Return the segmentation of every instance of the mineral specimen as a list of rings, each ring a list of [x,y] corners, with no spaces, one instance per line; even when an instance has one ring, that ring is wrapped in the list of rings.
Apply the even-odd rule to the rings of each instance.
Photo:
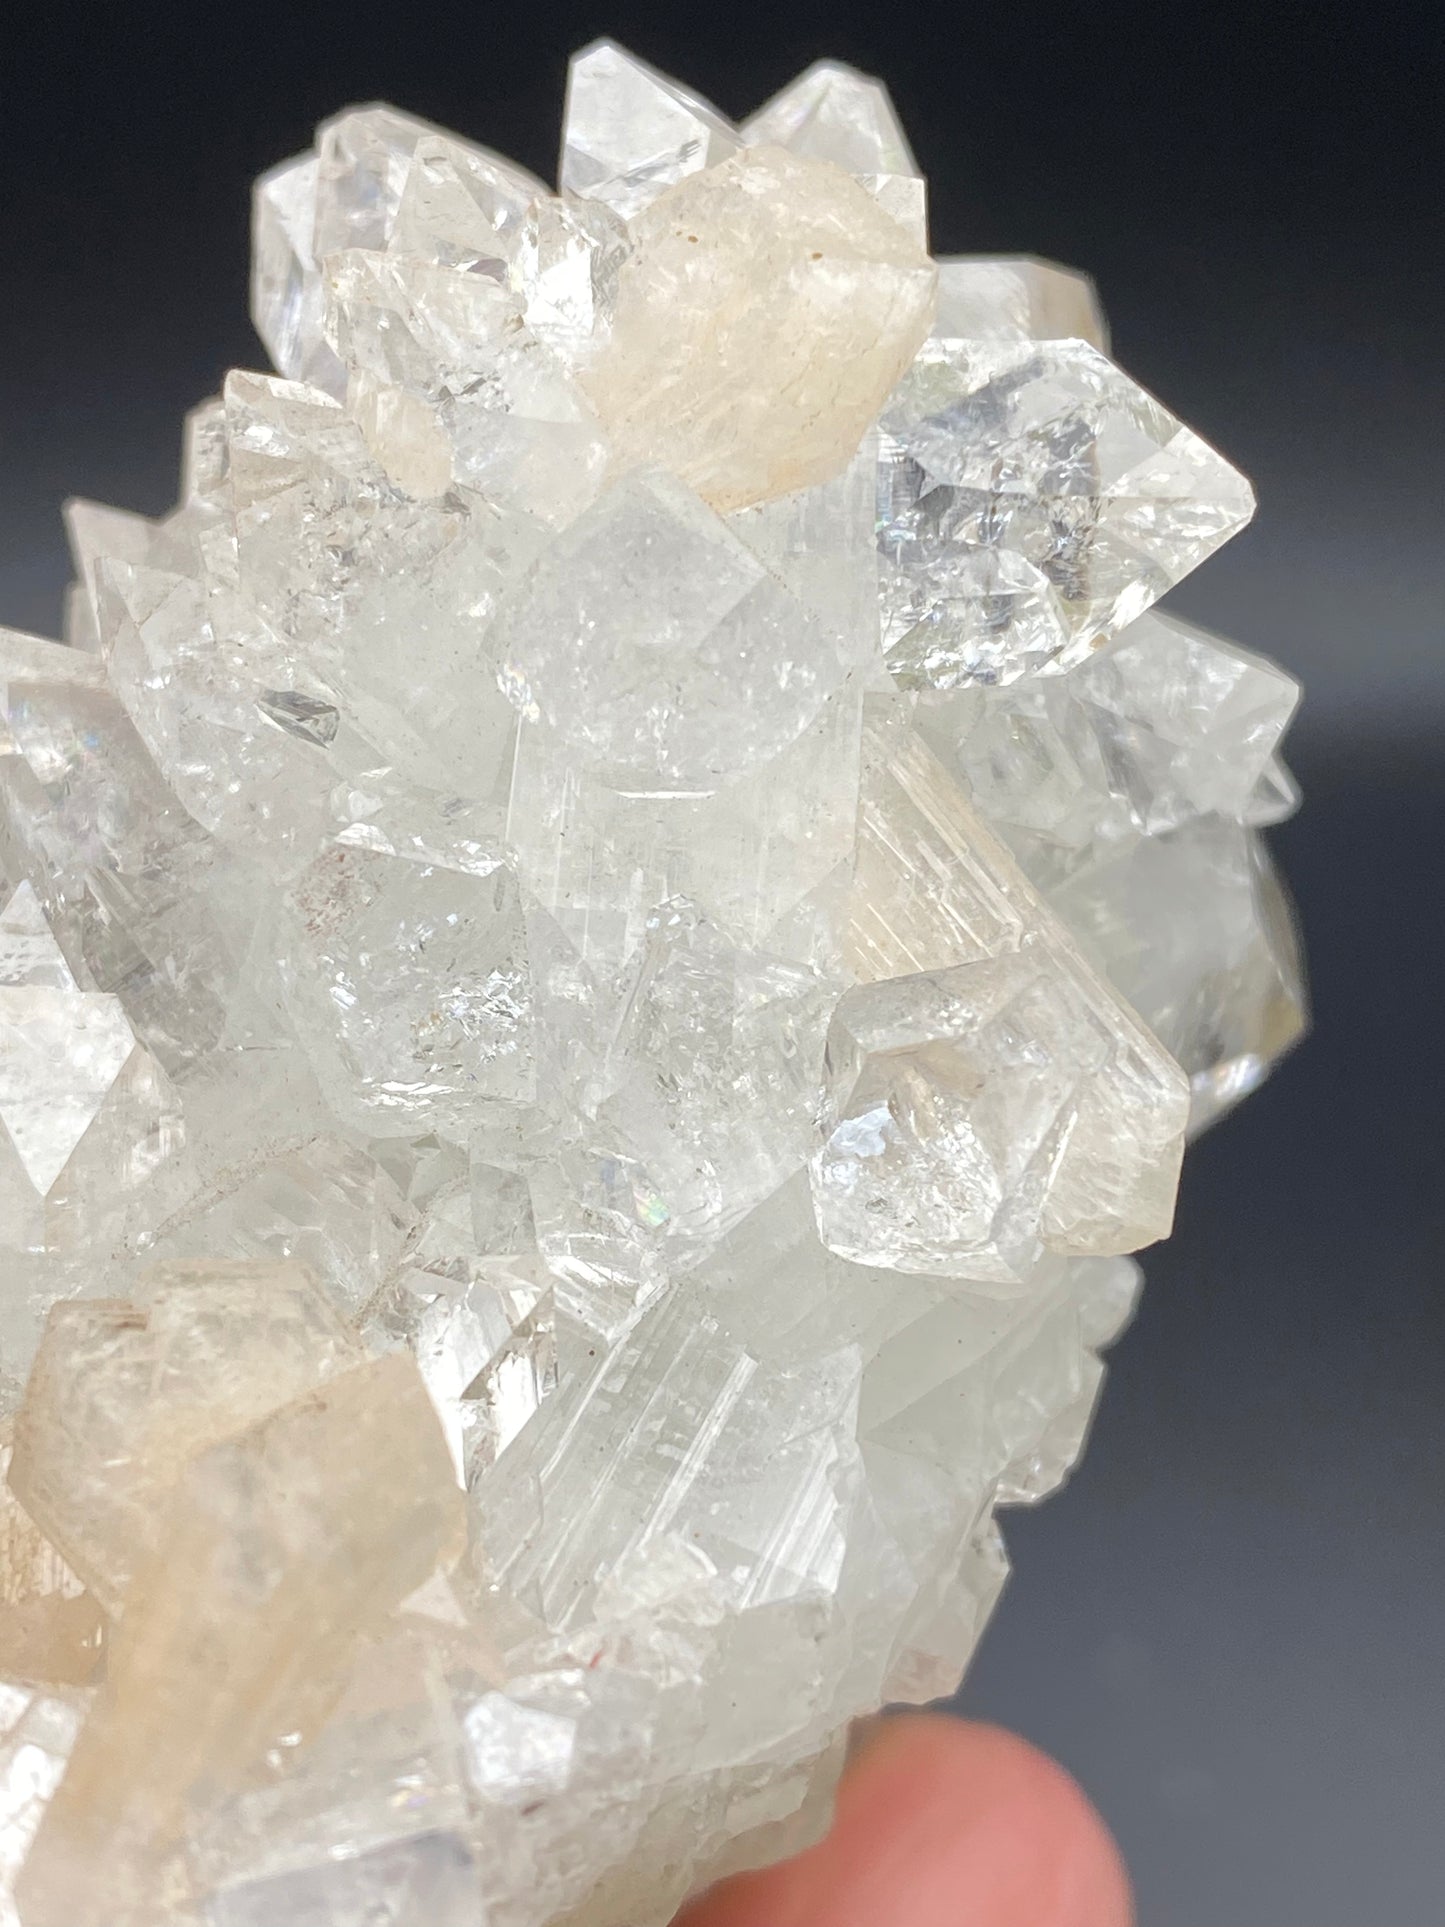
[[[382,105],[343,112],[256,186],[252,313],[277,373],[236,373],[187,420],[180,505],[159,522],[81,502],[67,512],[76,568],[63,645],[0,630],[0,1872],[0,1919],[28,1927],[661,1926],[692,1889],[800,1846],[824,1826],[851,1719],[954,1686],[1006,1575],[994,1507],[1040,1498],[1074,1462],[1138,1277],[1129,1253],[1168,1232],[1183,1143],[1259,1081],[1304,1025],[1299,952],[1260,833],[1294,805],[1279,747],[1297,692],[1282,670],[1151,606],[1249,517],[1245,480],[1108,360],[1105,322],[1086,278],[1032,259],[929,258],[924,182],[880,84],[823,62],[741,125],[609,43],[573,63],[557,196],[502,157]]]

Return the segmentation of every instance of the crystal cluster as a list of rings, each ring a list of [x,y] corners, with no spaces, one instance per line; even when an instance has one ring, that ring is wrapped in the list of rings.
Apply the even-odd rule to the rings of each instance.
[[[573,62],[558,195],[491,152],[381,105],[345,112],[256,187],[253,316],[278,373],[237,373],[187,421],[181,505],[160,521],[75,502],[66,643],[0,631],[0,1449],[0,1919],[29,1927],[658,1926],[697,1885],[802,1845],[824,1823],[850,1720],[955,1685],[1005,1575],[993,1508],[1046,1493],[1073,1462],[1138,1276],[1128,1253],[1168,1233],[1183,1143],[1258,1082],[1304,1022],[1290,916],[1258,833],[1293,806],[1278,747],[1297,693],[1280,669],[1151,606],[1249,517],[1243,477],[1113,364],[1090,283],[1037,260],[930,258],[923,183],[881,86],[835,64],[815,66],[742,126],[607,43]]]

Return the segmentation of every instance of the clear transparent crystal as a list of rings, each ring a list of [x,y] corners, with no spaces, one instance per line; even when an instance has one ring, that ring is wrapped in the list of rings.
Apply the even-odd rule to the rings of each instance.
[[[884,411],[878,507],[885,648],[894,674],[905,686],[947,688],[1067,669],[1136,617],[1250,519],[1254,497],[1244,477],[1087,343],[949,341],[927,343]]]
[[[717,110],[610,42],[601,41],[573,57],[569,71],[558,182],[565,193],[602,202],[628,220],[669,187],[737,151],[739,138]]]

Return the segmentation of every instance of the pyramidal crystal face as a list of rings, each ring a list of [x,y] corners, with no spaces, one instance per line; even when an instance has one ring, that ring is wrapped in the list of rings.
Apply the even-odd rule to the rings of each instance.
[[[804,1844],[823,1824],[852,1719],[956,1684],[1007,1570],[993,1508],[1041,1497],[1072,1464],[1139,1277],[1130,1253],[1168,1233],[1184,1141],[1253,1088],[1304,1025],[1299,948],[1261,836],[1295,801],[1279,745],[1298,691],[1281,669],[1152,606],[1250,515],[1244,478],[1116,366],[1088,279],[1031,257],[930,257],[923,179],[881,84],[824,61],[739,125],[687,88],[604,42],[572,64],[557,194],[493,152],[382,104],[343,111],[256,186],[252,313],[275,369],[236,373],[186,420],[179,505],[158,521],[77,501],[65,643],[0,631],[0,1590],[0,1914],[36,1927],[261,1927],[288,1920],[662,1927],[691,1889]]]

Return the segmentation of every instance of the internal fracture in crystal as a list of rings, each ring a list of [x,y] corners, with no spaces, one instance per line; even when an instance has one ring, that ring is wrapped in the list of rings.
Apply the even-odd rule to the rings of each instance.
[[[1184,1142],[1258,1084],[1307,1020],[1299,943],[1263,834],[1297,801],[1280,747],[1298,692],[1284,670],[1153,605],[1249,518],[1245,479],[1111,361],[1099,293],[1082,273],[1025,255],[930,258],[925,181],[881,83],[820,61],[742,122],[606,41],[572,63],[557,194],[493,151],[380,103],[342,111],[255,187],[251,311],[274,371],[236,371],[184,423],[179,504],[158,519],[74,501],[64,644],[0,629],[0,1920],[35,1927],[665,1926],[691,1891],[818,1837],[856,1717],[954,1688],[1008,1572],[995,1508],[1037,1501],[1068,1474],[1140,1283],[1132,1253],[1168,1232]]]

